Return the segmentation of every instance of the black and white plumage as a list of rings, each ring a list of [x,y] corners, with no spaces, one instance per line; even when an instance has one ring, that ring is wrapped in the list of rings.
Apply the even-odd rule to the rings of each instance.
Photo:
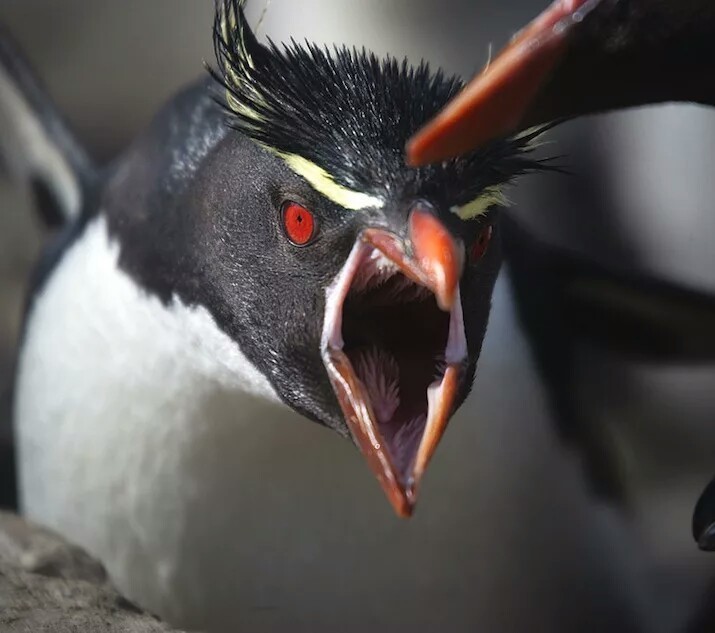
[[[68,128],[61,115],[54,110],[43,89],[22,58],[18,54],[9,34],[0,28],[0,86],[2,94],[2,110],[3,124],[0,128],[0,146],[9,149],[3,153],[3,159],[15,177],[28,183],[32,188],[38,203],[38,211],[49,226],[57,226],[71,221],[81,214],[82,191],[88,187],[93,175],[89,159]],[[49,201],[57,201],[53,206]]]
[[[227,591],[241,613],[271,590],[261,585],[260,574],[271,568],[271,553],[306,502],[319,505],[326,517],[319,533],[302,535],[303,547],[287,552],[288,565],[300,565],[306,551],[342,552],[339,536],[364,528],[393,541],[396,560],[414,560],[409,535],[397,540],[379,504],[353,502],[364,497],[348,448],[301,419],[307,416],[345,435],[375,421],[369,412],[350,426],[351,394],[371,406],[356,382],[337,394],[339,378],[329,370],[349,371],[334,336],[342,335],[349,364],[371,367],[368,396],[391,392],[370,379],[385,347],[406,377],[399,394],[406,406],[393,428],[381,430],[387,447],[362,447],[377,475],[395,477],[382,482],[399,512],[408,513],[414,502],[414,464],[434,399],[437,421],[420,457],[424,468],[447,421],[470,389],[482,341],[499,260],[497,209],[502,184],[540,164],[527,159],[531,137],[497,141],[488,149],[436,169],[410,170],[397,157],[408,136],[443,104],[457,84],[451,80],[428,79],[427,69],[414,73],[388,62],[375,66],[362,54],[340,53],[351,60],[343,69],[362,69],[377,83],[395,88],[393,99],[365,92],[362,82],[345,88],[354,121],[371,105],[382,126],[338,130],[315,117],[314,142],[346,148],[344,165],[333,148],[317,151],[239,128],[234,93],[228,116],[214,101],[225,97],[214,82],[201,81],[178,96],[158,115],[148,131],[106,170],[76,167],[81,213],[65,228],[60,246],[48,253],[29,310],[18,374],[16,412],[22,503],[27,514],[63,532],[101,556],[123,589],[152,609],[190,623],[202,609],[170,597],[192,595],[191,584],[214,584],[234,575],[243,592]],[[298,204],[313,215],[319,232],[302,247],[291,244],[283,224],[287,203]],[[425,230],[454,256],[449,268],[428,268],[436,259],[415,236]],[[230,14],[247,30],[238,2],[220,4],[217,32]],[[276,454],[297,481],[311,482],[302,488],[274,477]],[[257,543],[240,540],[258,524],[268,544],[255,564]],[[416,109],[421,78],[434,84],[433,102]],[[301,61],[329,74],[330,57],[304,54]],[[389,418],[391,395],[372,409]],[[293,106],[320,107],[295,91]],[[427,389],[451,372],[445,391]],[[27,99],[23,112],[39,114]],[[251,50],[272,60],[267,48]],[[274,116],[270,129],[278,129],[282,118]],[[377,588],[390,579],[374,579]]]

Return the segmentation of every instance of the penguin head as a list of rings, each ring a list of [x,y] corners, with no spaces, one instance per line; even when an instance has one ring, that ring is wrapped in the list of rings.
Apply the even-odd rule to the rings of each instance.
[[[534,135],[499,140],[465,157],[418,169],[407,166],[402,152],[407,139],[455,95],[462,85],[457,79],[391,59],[380,60],[367,52],[341,48],[329,51],[310,44],[260,45],[246,22],[240,0],[219,2],[214,31],[218,68],[214,72],[229,131],[198,172],[193,193],[198,210],[191,217],[203,242],[195,246],[212,278],[206,278],[216,319],[266,377],[286,404],[303,415],[354,439],[398,514],[408,516],[412,511],[421,477],[451,416],[469,393],[483,339],[500,258],[497,217],[504,200],[502,189],[516,176],[541,167],[528,156]]]

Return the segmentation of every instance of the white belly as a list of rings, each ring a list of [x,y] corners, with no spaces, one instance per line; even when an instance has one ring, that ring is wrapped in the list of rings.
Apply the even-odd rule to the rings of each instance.
[[[588,503],[574,465],[565,460],[550,438],[536,385],[524,369],[523,348],[514,342],[510,312],[491,325],[474,394],[454,420],[428,474],[416,517],[408,522],[396,519],[357,451],[339,436],[304,420],[283,406],[205,311],[174,305],[168,308],[140,292],[116,266],[117,250],[108,245],[104,225],[100,220],[68,254],[40,296],[31,315],[21,361],[16,403],[23,506],[30,516],[59,530],[102,558],[117,584],[132,598],[180,625],[251,631],[556,630],[581,630],[587,620],[599,631],[616,616],[613,610],[638,611],[640,596],[618,594],[630,572],[624,559],[610,560],[601,516]],[[572,604],[584,591],[581,586],[594,588],[592,603]],[[499,285],[498,303],[505,302],[504,285]]]

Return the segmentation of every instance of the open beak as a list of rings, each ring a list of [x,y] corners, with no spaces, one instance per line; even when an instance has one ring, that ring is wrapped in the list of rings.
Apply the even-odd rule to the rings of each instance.
[[[455,239],[425,205],[417,203],[411,212],[407,239],[381,228],[368,228],[360,234],[341,272],[328,289],[321,352],[331,382],[352,435],[398,515],[406,518],[412,514],[420,481],[452,414],[468,355],[459,286],[464,263],[464,248],[460,240]]]
[[[528,120],[527,111],[567,49],[575,26],[600,4],[601,0],[556,0],[551,6],[514,37],[511,42],[487,68],[473,79],[435,118],[413,136],[407,144],[407,163],[416,166],[435,162],[463,154],[493,139],[544,121],[532,122]]]

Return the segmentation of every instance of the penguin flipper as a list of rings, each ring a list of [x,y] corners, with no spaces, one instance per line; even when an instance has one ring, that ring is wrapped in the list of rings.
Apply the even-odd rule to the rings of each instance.
[[[528,253],[525,263],[537,258],[554,292],[552,307],[560,311],[570,333],[581,340],[631,359],[665,365],[709,363],[715,361],[715,295],[659,278],[617,269],[566,250],[541,243],[512,220],[508,220],[506,249],[508,260],[520,271],[517,260],[525,249]]]
[[[663,280],[614,269],[569,251],[544,244],[510,216],[502,219],[502,235],[506,259],[511,275],[519,317],[550,400],[558,436],[576,447],[583,458],[589,483],[599,496],[622,502],[625,493],[618,456],[607,433],[582,414],[575,398],[573,382],[576,345],[584,343],[626,358],[659,366],[690,365],[715,362],[715,296]],[[713,489],[712,518],[715,535],[715,489]]]
[[[563,307],[564,280],[561,275],[570,270],[570,266],[561,266],[562,260],[552,248],[541,241],[509,214],[501,216],[501,236],[505,259],[509,272],[520,327],[526,337],[536,369],[542,381],[550,409],[556,436],[580,455],[585,477],[591,490],[595,495],[621,504],[625,502],[625,492],[621,464],[611,438],[605,429],[583,414],[576,397],[577,387],[574,381],[575,351],[578,333],[573,331],[567,314]]]
[[[86,189],[94,171],[91,161],[70,130],[65,121],[5,29],[0,26],[0,156],[13,176],[31,188],[34,193],[39,213],[45,224],[51,227],[60,226],[78,217],[82,211]]]
[[[609,270],[582,260],[579,267],[572,261],[564,261],[565,267],[571,270],[571,275],[564,287],[564,307],[567,311],[569,321],[582,339],[601,347],[626,356],[651,363],[666,365],[712,363],[715,359],[715,297],[707,293],[658,279],[642,277]]]

